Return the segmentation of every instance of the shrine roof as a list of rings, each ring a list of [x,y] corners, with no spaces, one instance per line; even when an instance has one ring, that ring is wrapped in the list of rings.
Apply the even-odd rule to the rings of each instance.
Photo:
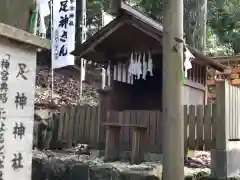
[[[118,57],[125,54],[129,54],[133,49],[134,45],[138,45],[141,44],[141,48],[146,50],[146,46],[150,49],[157,50],[159,55],[163,53],[161,52],[162,46],[163,28],[162,24],[156,21],[133,8],[125,3],[121,2],[121,5],[118,16],[108,24],[82,44],[78,44],[72,54],[80,58],[82,58],[103,64],[107,63],[109,59],[113,61],[116,57],[115,54],[120,54]],[[219,71],[223,71],[227,67],[210,58],[204,55],[193,48],[188,46],[188,47],[192,54],[196,57],[197,61],[210,66],[215,69]]]

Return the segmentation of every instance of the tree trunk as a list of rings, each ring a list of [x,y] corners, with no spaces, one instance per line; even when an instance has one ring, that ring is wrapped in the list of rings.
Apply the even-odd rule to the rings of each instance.
[[[200,52],[204,52],[206,35],[206,25],[207,17],[206,19],[207,8],[206,3],[207,5],[207,0],[197,0],[199,1],[193,0],[184,0],[184,26],[186,41],[189,45],[199,50]]]

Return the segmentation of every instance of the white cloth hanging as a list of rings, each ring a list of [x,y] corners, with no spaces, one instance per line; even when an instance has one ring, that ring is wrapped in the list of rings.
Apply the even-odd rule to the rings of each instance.
[[[108,63],[107,72],[107,76],[110,76],[110,62]]]
[[[128,71],[132,76],[134,73],[134,62],[133,57],[133,53],[132,51],[130,58],[130,62],[128,70]]]
[[[137,66],[137,79],[140,79],[142,74],[142,70],[141,57],[141,53],[138,53]]]
[[[142,76],[144,80],[146,80],[147,72],[147,64],[145,52],[143,54],[142,64],[143,68],[142,66],[143,71]]]
[[[138,69],[137,61],[138,55],[135,51],[134,55],[134,59],[133,68],[133,73],[134,71],[133,75],[136,76],[137,76],[137,67]]]
[[[102,78],[102,89],[104,89],[106,85],[106,69],[104,68],[100,69],[102,70],[101,74]]]
[[[192,68],[191,59],[195,58],[193,55],[185,45],[186,51],[184,53],[185,57],[184,64],[185,70],[185,74],[184,72],[186,78],[187,76],[187,71]]]
[[[111,74],[110,71],[111,73],[110,68],[110,60],[108,63],[108,68],[107,66],[106,72],[108,79],[107,77],[108,83],[107,81],[107,86],[110,87],[111,83],[110,85],[111,81],[110,78]]]
[[[147,72],[149,72],[151,77],[152,75],[153,77],[153,71],[152,73],[153,69],[153,65],[152,62],[153,64],[151,54],[149,50],[148,55],[148,61]]]

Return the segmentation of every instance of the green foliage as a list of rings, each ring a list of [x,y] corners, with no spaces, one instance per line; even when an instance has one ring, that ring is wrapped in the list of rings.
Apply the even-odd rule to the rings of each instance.
[[[207,39],[206,45],[207,43],[206,53],[209,55],[214,56],[218,56],[231,55],[233,53],[231,49],[227,46],[222,44],[223,43],[220,43],[216,34],[214,34],[212,28],[208,26],[207,29],[207,36],[206,41]]]
[[[88,36],[92,35],[93,34],[98,31],[101,27],[102,22],[101,11],[106,5],[106,0],[88,0],[87,3],[87,20],[88,32]]]
[[[163,0],[133,0],[133,2],[132,2],[136,8],[143,12],[147,14],[152,18],[159,21],[160,22],[162,22],[163,16],[164,5]]]
[[[216,34],[220,43],[226,47],[229,51],[233,51],[234,53],[235,54],[240,53],[240,4],[240,0],[209,0],[208,5],[208,24],[211,28],[214,34]]]
[[[208,0],[208,7],[207,38],[207,51],[215,54],[216,55],[227,55],[240,53],[240,0]],[[194,0],[184,0],[184,29],[186,36],[187,43],[195,47],[200,50],[202,50],[203,46],[201,43],[201,37],[204,38],[204,13],[204,0],[192,1]],[[147,13],[151,16],[160,21],[162,20],[164,6],[163,5],[163,0],[135,0],[138,5],[139,9]]]

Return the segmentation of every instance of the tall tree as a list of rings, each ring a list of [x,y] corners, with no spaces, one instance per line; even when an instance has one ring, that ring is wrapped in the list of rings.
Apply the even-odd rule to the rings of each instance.
[[[207,14],[207,0],[197,0],[199,1],[193,0],[184,0],[184,29],[186,40],[187,43],[202,52],[204,52],[206,36],[206,32]]]
[[[87,22],[88,32],[88,36],[90,36],[97,32],[102,26],[102,10],[106,11],[110,8],[109,7],[110,0],[88,0],[87,3]]]
[[[201,51],[205,50],[204,49],[204,46],[206,34],[205,32],[206,30],[206,14],[207,10],[206,7],[207,0],[184,0],[184,29],[186,40],[187,43],[192,46]],[[163,0],[135,0],[136,6],[138,8],[142,11],[143,11],[149,15],[153,18],[161,22],[162,22],[163,14],[164,9]]]

